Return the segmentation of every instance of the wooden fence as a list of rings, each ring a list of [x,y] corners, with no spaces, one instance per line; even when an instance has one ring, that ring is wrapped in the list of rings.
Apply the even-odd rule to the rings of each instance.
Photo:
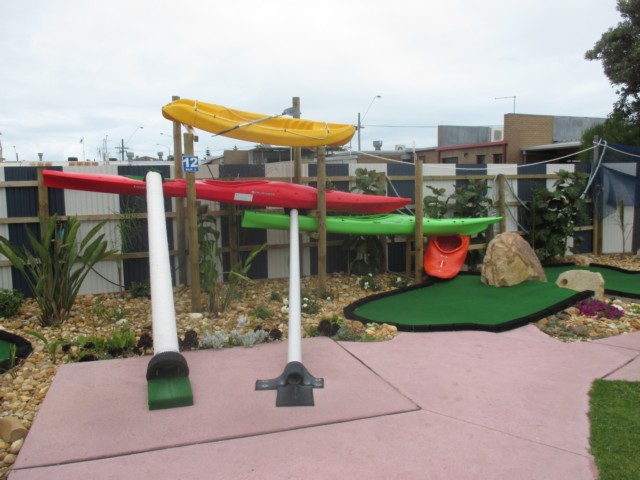
[[[117,291],[119,283],[128,288],[135,282],[148,281],[148,240],[146,236],[146,207],[142,196],[125,209],[126,196],[52,189],[43,186],[41,172],[44,167],[91,173],[138,174],[151,168],[164,168],[164,175],[171,177],[173,166],[165,164],[109,165],[46,164],[0,167],[0,234],[18,243],[25,242],[25,236],[20,234],[25,225],[37,226],[40,216],[58,214],[62,220],[72,215],[80,220],[87,231],[100,221],[106,220],[113,244],[120,252],[109,259],[84,283],[82,293]],[[422,186],[417,189],[413,165],[354,164],[350,165],[327,165],[327,180],[341,190],[347,190],[355,183],[355,168],[368,168],[383,173],[388,181],[388,195],[395,189],[400,196],[415,198],[429,193],[427,186],[445,189],[447,195],[453,193],[456,184],[469,180],[484,180],[494,200],[496,213],[504,219],[488,232],[487,240],[498,232],[519,230],[518,209],[521,201],[527,199],[534,185],[551,186],[558,177],[557,170],[573,170],[574,165],[547,165],[533,173],[527,173],[518,165],[486,166],[471,173],[455,165],[436,171],[433,165],[423,165]],[[259,245],[267,244],[266,251],[257,257],[250,273],[253,278],[285,277],[288,273],[288,232],[242,229],[239,222],[243,207],[209,202],[201,202],[216,219],[222,237],[220,262],[224,271]],[[228,168],[215,165],[200,172],[199,177],[262,179],[290,181],[286,166],[232,166]],[[414,237],[386,237],[385,264],[389,270],[412,276],[416,262],[412,261],[416,248]],[[184,283],[188,269],[187,252],[176,249],[178,228],[177,199],[167,199],[165,204],[171,260],[175,275],[173,283]],[[347,270],[347,258],[341,249],[345,236],[327,235],[326,272]],[[302,275],[315,275],[318,271],[317,240],[311,235],[304,234],[302,238]],[[0,287],[24,290],[25,286],[7,260],[0,256]],[[583,237],[583,251],[592,252],[601,242],[598,223],[578,227],[576,234]],[[141,238],[123,248],[117,225],[125,219],[141,224]],[[315,184],[318,179],[312,165],[304,165],[302,183]],[[472,250],[485,249],[486,242],[472,244]]]

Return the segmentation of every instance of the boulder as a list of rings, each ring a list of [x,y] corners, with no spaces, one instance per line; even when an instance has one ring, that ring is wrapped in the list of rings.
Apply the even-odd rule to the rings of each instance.
[[[495,236],[488,245],[482,268],[481,280],[485,284],[499,287],[516,285],[528,280],[538,280],[543,282],[547,281],[545,273],[539,260],[531,246],[517,232],[505,232]]]
[[[555,283],[560,287],[578,291],[582,291],[589,290],[593,291],[596,299],[603,301],[604,299],[604,293],[605,283],[601,274],[597,272],[593,272],[585,270],[571,270],[561,273]]]
[[[18,418],[12,416],[8,416],[0,419],[0,436],[4,441],[8,443],[12,443],[18,440],[26,437],[27,430]]]

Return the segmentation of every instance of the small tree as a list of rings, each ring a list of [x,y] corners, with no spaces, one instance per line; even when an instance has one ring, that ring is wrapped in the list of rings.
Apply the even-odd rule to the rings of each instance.
[[[602,61],[604,72],[612,84],[616,86],[619,98],[614,107],[614,112],[621,114],[626,119],[640,126],[640,70],[638,66],[640,62],[640,0],[617,0],[617,8],[623,19],[617,26],[605,32],[591,50],[587,51],[585,55],[587,60],[598,60]]]
[[[89,232],[82,240],[78,240],[78,230],[81,222],[71,216],[64,225],[58,225],[58,216],[53,216],[49,219],[40,219],[40,240],[28,227],[26,230],[31,250],[14,243],[0,235],[0,251],[21,274],[28,284],[35,297],[41,312],[39,320],[43,326],[60,325],[68,319],[74,301],[85,278],[94,265],[116,251],[107,249],[108,242],[104,238],[104,234],[97,235],[106,222],[101,222],[93,228]]]
[[[541,262],[548,262],[565,255],[569,237],[573,237],[577,226],[587,219],[586,202],[582,195],[586,187],[586,176],[580,172],[572,173],[562,170],[557,174],[561,177],[554,183],[554,190],[550,191],[545,188],[536,188],[533,192],[532,198],[526,203],[526,214],[529,232],[527,238]],[[581,239],[574,236],[574,241],[577,245]]]
[[[381,268],[382,261],[384,257],[384,245],[382,239],[384,237],[367,235],[349,235],[344,241],[342,245],[342,250],[346,252],[348,259],[348,272],[360,275],[377,273]],[[372,170],[370,171],[365,168],[356,168],[355,173],[356,177],[355,184],[349,191],[361,193],[367,195],[385,195],[386,191],[381,185],[382,174]]]

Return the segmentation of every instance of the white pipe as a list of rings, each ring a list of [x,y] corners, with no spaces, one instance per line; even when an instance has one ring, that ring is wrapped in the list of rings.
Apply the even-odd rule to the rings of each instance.
[[[290,257],[289,262],[290,266],[289,273],[289,309],[288,332],[288,363],[295,361],[301,362],[301,298],[300,275],[299,239],[298,216],[298,210],[293,208],[290,212]]]
[[[170,351],[179,351],[172,283],[171,276],[164,204],[164,199],[161,174],[154,172],[148,172],[146,176],[146,192],[148,216],[149,255],[152,314],[152,325],[155,354]]]

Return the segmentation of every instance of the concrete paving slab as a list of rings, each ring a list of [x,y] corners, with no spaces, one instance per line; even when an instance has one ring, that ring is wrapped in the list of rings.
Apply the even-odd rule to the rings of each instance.
[[[500,480],[540,480],[593,479],[598,476],[588,457],[546,446],[472,424],[429,412],[417,411],[316,427],[229,440],[78,463],[16,471],[10,476],[11,480],[52,480],[65,479],[120,480],[125,478],[209,480],[213,478],[238,480],[253,479],[269,480],[298,479],[471,480],[483,479]]]
[[[602,377],[635,357],[636,352],[629,349],[604,347],[586,342],[568,344],[556,341],[542,341],[534,331],[529,329],[534,338],[528,339],[525,331],[518,336],[475,331],[453,332],[402,333],[392,341],[378,344],[340,343],[344,347],[424,409],[579,454],[587,454],[589,449],[588,392],[594,379]]]
[[[603,377],[607,380],[616,380],[633,381],[635,382],[640,381],[640,357],[636,357],[630,362],[621,367],[605,377]]]
[[[460,332],[402,333],[392,341],[379,343],[337,343],[323,337],[303,341],[304,363],[313,375],[325,378],[325,389],[314,390],[316,407],[275,408],[275,391],[255,392],[255,380],[278,377],[286,363],[286,343],[217,351],[187,352],[196,405],[191,407],[149,412],[146,406],[146,358],[67,365],[60,368],[9,477],[13,480],[88,478],[95,480],[131,478],[139,479],[190,478],[279,479],[283,478],[452,479],[535,479],[598,478],[588,448],[588,392],[593,380],[612,373],[635,375],[640,347],[640,335],[632,334],[605,341],[566,344],[555,341],[532,326],[504,333]]]
[[[390,414],[415,410],[417,406],[330,339],[315,338],[303,341],[303,362],[313,376],[325,378],[325,388],[314,390],[315,407],[275,408],[276,391],[254,391],[256,380],[273,378],[281,374],[287,361],[287,343],[259,345],[250,349],[238,348],[214,351],[186,352],[195,403],[193,407],[149,411],[147,407],[146,367],[150,357],[61,365],[15,464],[15,470],[116,456],[206,442],[212,442]]]
[[[640,332],[633,332],[597,340],[592,343],[596,344],[605,345],[618,347],[622,348],[626,348],[640,352]]]

